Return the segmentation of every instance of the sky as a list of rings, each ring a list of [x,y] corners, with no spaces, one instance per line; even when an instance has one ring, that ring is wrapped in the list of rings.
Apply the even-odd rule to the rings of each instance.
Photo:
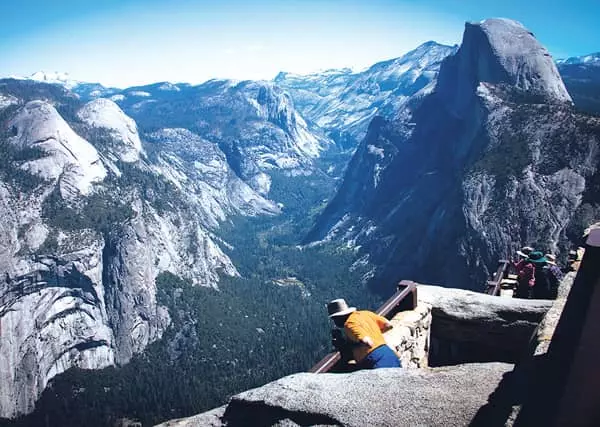
[[[477,21],[491,17],[504,17],[518,20],[528,27],[556,58],[582,55],[600,51],[600,0],[394,0],[159,0],[0,0],[0,76],[27,76],[39,71],[67,72],[74,79],[118,87],[125,87],[162,81],[200,83],[212,78],[253,79],[272,79],[280,70],[302,74],[326,69],[346,67],[361,69],[380,61],[400,56],[428,40],[449,44],[460,43],[465,21]]]

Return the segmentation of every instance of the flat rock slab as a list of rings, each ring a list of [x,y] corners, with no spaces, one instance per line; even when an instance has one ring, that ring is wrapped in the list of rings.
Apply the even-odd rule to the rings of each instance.
[[[418,284],[418,300],[432,305],[434,312],[458,319],[475,322],[488,321],[505,321],[520,320],[538,323],[552,305],[553,301],[546,300],[523,299],[493,296],[466,290]]]
[[[469,356],[480,352],[479,357],[470,360],[466,357],[461,361],[484,361],[501,360],[515,363],[523,354],[535,330],[552,305],[553,301],[547,300],[531,300],[494,296],[458,289],[424,285],[418,285],[418,298],[420,303],[426,303],[432,305],[432,318],[431,337],[434,344],[439,341],[449,342],[455,347],[462,346],[462,352]],[[435,350],[430,353],[430,362],[436,358]]]
[[[177,426],[199,426],[204,421],[209,421],[211,426],[305,426],[309,425],[362,427],[367,426],[467,426],[480,408],[487,403],[489,397],[505,374],[513,369],[513,365],[501,363],[469,364],[423,370],[383,369],[357,372],[349,374],[316,374],[304,373],[288,376],[259,388],[247,391],[233,397],[219,421],[219,414],[212,413],[208,420],[199,416],[177,421]]]

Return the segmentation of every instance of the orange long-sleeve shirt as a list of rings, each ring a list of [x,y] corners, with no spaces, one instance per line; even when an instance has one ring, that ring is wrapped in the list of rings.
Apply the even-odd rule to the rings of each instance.
[[[370,337],[373,341],[373,346],[362,345],[358,345],[353,348],[353,353],[354,359],[358,362],[362,361],[367,355],[378,347],[387,343],[382,334],[389,322],[384,318],[372,312],[364,310],[365,311],[356,311],[350,314],[344,325],[345,332],[348,339],[353,342],[358,343],[366,336]]]

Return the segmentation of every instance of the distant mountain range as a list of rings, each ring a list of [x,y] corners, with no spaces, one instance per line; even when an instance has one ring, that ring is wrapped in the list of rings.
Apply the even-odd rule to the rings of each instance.
[[[559,71],[564,82],[576,105],[583,110],[595,113],[600,115],[600,53],[596,53],[579,57],[575,57],[557,61]]]
[[[577,57],[571,57],[564,59],[559,59],[555,61],[559,65],[577,65],[596,66],[600,66],[600,52],[595,53]]]

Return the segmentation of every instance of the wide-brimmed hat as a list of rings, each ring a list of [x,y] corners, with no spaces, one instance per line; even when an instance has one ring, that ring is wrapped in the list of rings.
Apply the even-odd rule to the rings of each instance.
[[[534,251],[534,248],[532,247],[526,246],[515,252],[520,256],[526,258],[528,257],[530,253]]]
[[[548,261],[545,257],[543,253],[539,251],[535,251],[530,253],[528,258],[527,261],[535,263],[547,263]]]
[[[543,256],[548,260],[546,261],[550,264],[556,265],[556,257],[554,254],[548,253]]]
[[[327,304],[327,308],[330,318],[347,315],[357,310],[355,307],[349,307],[344,299],[335,299]]]

